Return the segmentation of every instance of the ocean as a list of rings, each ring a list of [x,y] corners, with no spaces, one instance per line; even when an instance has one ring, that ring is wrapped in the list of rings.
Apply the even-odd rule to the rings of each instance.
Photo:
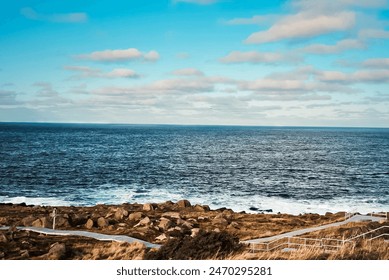
[[[238,211],[254,212],[267,210],[276,213],[319,213],[343,211],[357,211],[363,213],[389,210],[389,129],[355,128],[205,126],[76,124],[0,123],[0,203],[21,203],[47,205],[82,205],[160,202],[187,199],[193,203],[206,204],[215,209],[225,207]]]

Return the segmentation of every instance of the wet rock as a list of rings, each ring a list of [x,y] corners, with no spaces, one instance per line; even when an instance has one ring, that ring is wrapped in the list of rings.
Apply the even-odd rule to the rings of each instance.
[[[163,230],[167,230],[170,227],[172,226],[172,222],[169,219],[162,217],[158,225],[158,229],[159,228]]]
[[[119,208],[115,213],[114,218],[119,221],[123,219],[129,215],[128,211],[122,208]]]
[[[108,226],[109,224],[107,220],[108,219],[103,218],[105,217],[101,217],[97,219],[97,223],[98,227],[103,228]]]
[[[143,216],[142,212],[136,212],[129,214],[128,220],[131,221],[139,221],[142,217]]]
[[[143,205],[143,211],[153,211],[154,210],[154,206],[151,204],[149,203],[147,203]]]
[[[176,203],[179,208],[184,208],[191,207],[191,203],[187,200],[181,200]]]
[[[85,225],[86,228],[88,229],[92,229],[94,225],[94,221],[92,219],[88,219]]]

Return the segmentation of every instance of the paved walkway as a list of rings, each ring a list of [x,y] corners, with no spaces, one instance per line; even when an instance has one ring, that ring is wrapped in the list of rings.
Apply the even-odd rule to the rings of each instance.
[[[127,242],[129,243],[134,242],[138,242],[143,243],[146,247],[153,248],[159,248],[161,245],[154,244],[135,238],[123,235],[109,235],[91,232],[85,231],[62,230],[55,230],[46,228],[28,227],[17,227],[17,229],[22,230],[31,231],[35,232],[49,235],[72,236],[80,236],[92,238],[102,241],[108,241]],[[0,230],[8,230],[10,227],[0,227]]]
[[[302,229],[277,235],[269,237],[255,239],[249,240],[244,241],[244,242],[249,243],[260,243],[269,242],[278,239],[286,237],[291,237],[301,235],[307,233],[332,227],[340,226],[351,222],[372,221],[379,221],[384,219],[386,219],[382,217],[378,217],[363,215],[355,215],[350,218],[343,221],[324,225],[316,227]]]

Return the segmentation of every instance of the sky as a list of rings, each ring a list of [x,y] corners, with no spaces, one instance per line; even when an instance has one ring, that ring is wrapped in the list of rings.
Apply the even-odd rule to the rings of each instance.
[[[137,124],[173,124],[301,126],[389,127],[389,4],[387,0],[291,0],[287,1],[231,0],[99,0],[20,0],[3,2],[0,12],[0,122],[122,123]]]

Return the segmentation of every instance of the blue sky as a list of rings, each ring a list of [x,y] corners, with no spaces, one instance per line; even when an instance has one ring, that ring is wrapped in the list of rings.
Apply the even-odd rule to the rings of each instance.
[[[279,1],[197,0],[155,0],[151,1],[131,0],[106,1],[48,0],[20,1],[4,2],[0,13],[0,121],[46,122],[203,124],[247,125],[348,126],[389,127],[389,6],[387,0],[340,0],[336,1],[304,0]]]

